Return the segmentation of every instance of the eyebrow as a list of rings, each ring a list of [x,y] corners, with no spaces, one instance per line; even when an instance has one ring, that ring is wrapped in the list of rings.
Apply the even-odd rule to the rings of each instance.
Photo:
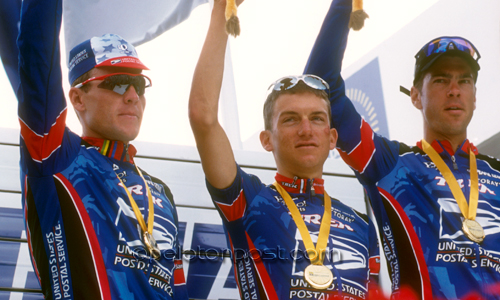
[[[280,116],[278,117],[294,115],[299,115],[299,113],[294,111],[284,111],[278,115]],[[323,115],[328,116],[328,113],[324,111],[314,111],[309,115]]]

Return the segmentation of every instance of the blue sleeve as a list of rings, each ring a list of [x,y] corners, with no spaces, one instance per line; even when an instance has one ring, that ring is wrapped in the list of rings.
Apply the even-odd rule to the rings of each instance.
[[[338,131],[339,136],[337,146],[342,157],[346,163],[357,172],[362,183],[369,182],[375,182],[391,171],[398,159],[399,144],[388,140],[374,133],[369,124],[362,119],[345,93],[345,84],[341,74],[342,62],[347,42],[349,30],[348,24],[352,7],[352,0],[334,0],[326,16],[312,50],[305,68],[304,73],[320,76],[330,84],[330,97],[332,117],[332,127]]]
[[[9,0],[7,1],[2,1],[0,8],[0,56],[1,60],[14,92],[17,92],[19,86],[18,61],[18,51],[16,41],[18,34],[18,23],[20,18],[21,0]]]
[[[60,149],[66,131],[65,120],[67,110],[62,83],[62,73],[60,63],[60,52],[59,37],[62,15],[62,0],[25,0],[22,5],[19,34],[17,42],[19,53],[19,65],[20,87],[18,94],[18,110],[21,132],[22,159],[29,170],[42,171],[42,165],[51,165],[52,170],[57,163],[54,153]]]

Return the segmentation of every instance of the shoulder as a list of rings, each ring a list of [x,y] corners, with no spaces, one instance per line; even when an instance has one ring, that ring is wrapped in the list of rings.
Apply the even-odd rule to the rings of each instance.
[[[417,146],[416,145],[412,146],[407,145],[407,144],[399,142],[399,154],[400,156],[410,154],[418,154],[425,155],[425,152]]]
[[[492,169],[498,172],[500,172],[500,159],[496,158],[495,157],[483,154],[482,155],[481,153],[476,156],[478,160],[482,160],[483,161]]]
[[[237,173],[234,180],[232,184],[226,188],[220,189],[214,187],[206,180],[206,185],[209,192],[211,196],[213,201],[225,203],[232,203],[244,195],[245,201],[249,201],[255,197],[265,186],[258,177],[252,174],[247,173],[237,164]]]
[[[369,224],[370,221],[368,216],[366,214],[362,213],[355,209],[345,204],[336,198],[330,197],[332,201],[332,207],[334,207],[341,210],[341,213],[345,213],[345,214],[349,215],[356,220],[364,223]]]

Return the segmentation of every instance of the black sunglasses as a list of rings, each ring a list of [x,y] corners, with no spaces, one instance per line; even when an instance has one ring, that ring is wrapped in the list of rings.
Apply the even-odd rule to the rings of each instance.
[[[134,86],[134,88],[139,96],[141,96],[145,94],[146,89],[152,86],[151,78],[141,74],[119,73],[113,73],[97,77],[90,78],[79,84],[75,85],[76,88],[80,88],[84,85],[92,81],[97,80],[104,80],[97,86],[100,88],[106,89],[117,93],[123,95],[127,91],[130,86]]]

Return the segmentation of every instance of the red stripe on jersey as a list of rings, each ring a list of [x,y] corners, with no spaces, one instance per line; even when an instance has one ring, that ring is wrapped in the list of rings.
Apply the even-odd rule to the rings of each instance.
[[[276,292],[269,275],[266,269],[262,259],[260,256],[247,232],[245,233],[249,247],[249,252],[261,283],[262,281],[263,288],[268,300],[274,299],[278,300],[279,299]]]
[[[379,187],[378,190],[382,197],[392,206],[394,211],[397,213],[400,222],[406,232],[408,240],[411,244],[411,247],[414,254],[414,258],[417,264],[419,269],[416,275],[416,276],[420,275],[420,281],[422,300],[432,300],[432,288],[430,283],[430,279],[427,266],[420,242],[418,237],[412,226],[411,222],[406,214],[404,210],[393,196],[386,191]],[[401,257],[399,260],[401,264]],[[405,258],[406,261],[409,258]]]
[[[111,299],[110,287],[107,276],[106,268],[103,260],[102,253],[99,242],[90,219],[80,197],[71,184],[61,173],[53,175],[58,179],[64,188],[65,188],[72,200],[76,210],[80,218],[81,223],[87,238],[87,242],[89,246],[94,264],[94,268],[98,282],[101,295],[101,299]]]
[[[234,199],[233,204],[229,205],[223,203],[215,202],[220,210],[224,215],[228,222],[231,222],[239,219],[242,218],[245,212],[246,208],[246,199],[242,189],[239,195],[235,201]]]
[[[186,283],[185,280],[184,272],[183,268],[183,264],[181,259],[177,259],[179,260],[174,260],[175,269],[174,270],[174,285],[183,285]]]
[[[378,275],[380,271],[380,256],[374,256],[369,258],[369,264],[370,274],[374,275]]]
[[[36,133],[21,119],[19,119],[20,123],[21,131],[21,135],[24,141],[32,159],[36,161],[41,162],[49,157],[56,149],[60,147],[64,133],[67,109],[66,107],[56,119],[56,122],[52,126],[48,134],[40,135]]]
[[[369,124],[362,119],[360,130],[360,135],[361,139],[360,142],[351,152],[347,153],[339,149],[339,153],[345,162],[359,173],[363,173],[366,167],[371,160],[375,152],[375,147],[373,139],[374,134]]]

